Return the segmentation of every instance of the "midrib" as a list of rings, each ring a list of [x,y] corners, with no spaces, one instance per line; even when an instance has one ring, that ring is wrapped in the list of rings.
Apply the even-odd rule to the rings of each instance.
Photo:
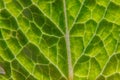
[[[73,70],[71,56],[70,43],[69,34],[68,24],[67,15],[66,6],[66,2],[67,1],[63,0],[64,9],[65,23],[66,30],[65,37],[66,44],[67,54],[68,68],[68,80],[73,80]]]

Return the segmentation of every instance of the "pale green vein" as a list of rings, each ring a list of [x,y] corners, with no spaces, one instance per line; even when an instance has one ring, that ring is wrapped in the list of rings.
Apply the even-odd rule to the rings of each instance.
[[[96,34],[100,23],[104,18],[106,14],[108,7],[108,6],[110,3],[110,1],[109,1],[106,8],[105,7],[105,11],[103,15],[103,16],[99,22],[98,21],[97,27],[93,35],[89,41],[87,45],[83,51],[81,55],[80,57],[79,55],[79,57],[75,62],[73,66],[75,67],[77,63],[80,58],[85,52],[87,48],[92,41]]]
[[[85,0],[84,0],[81,5],[81,7],[80,7],[78,12],[77,15],[74,20],[71,28],[70,27],[70,31],[71,31],[73,27],[76,23],[78,17],[80,13],[82,8],[84,5]]]
[[[44,14],[44,16],[50,20],[58,29],[63,35],[64,33],[61,29],[60,27],[59,29],[59,26],[47,15],[46,15],[44,11],[40,9],[40,8],[37,4],[33,4]]]

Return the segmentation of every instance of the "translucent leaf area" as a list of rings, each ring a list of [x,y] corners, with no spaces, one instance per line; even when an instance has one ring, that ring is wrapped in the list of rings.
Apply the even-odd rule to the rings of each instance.
[[[120,0],[0,0],[0,80],[120,80]]]

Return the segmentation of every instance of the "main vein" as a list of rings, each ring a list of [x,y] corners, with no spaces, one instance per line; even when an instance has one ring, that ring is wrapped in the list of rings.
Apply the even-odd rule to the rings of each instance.
[[[63,0],[64,9],[65,23],[66,31],[65,35],[66,47],[67,51],[67,55],[68,59],[67,57],[68,63],[68,80],[73,80],[73,70],[71,58],[71,54],[70,45],[69,32],[68,26],[67,13],[66,6],[66,2],[67,1]]]

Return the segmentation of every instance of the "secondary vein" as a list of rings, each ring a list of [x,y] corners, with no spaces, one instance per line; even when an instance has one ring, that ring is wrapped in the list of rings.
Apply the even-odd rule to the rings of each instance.
[[[67,57],[68,63],[68,80],[73,80],[73,69],[72,65],[71,54],[70,45],[69,32],[68,26],[67,13],[66,6],[66,2],[67,1],[63,0],[64,9],[65,23],[66,31],[65,35],[66,47],[67,51],[67,55],[68,59]]]

